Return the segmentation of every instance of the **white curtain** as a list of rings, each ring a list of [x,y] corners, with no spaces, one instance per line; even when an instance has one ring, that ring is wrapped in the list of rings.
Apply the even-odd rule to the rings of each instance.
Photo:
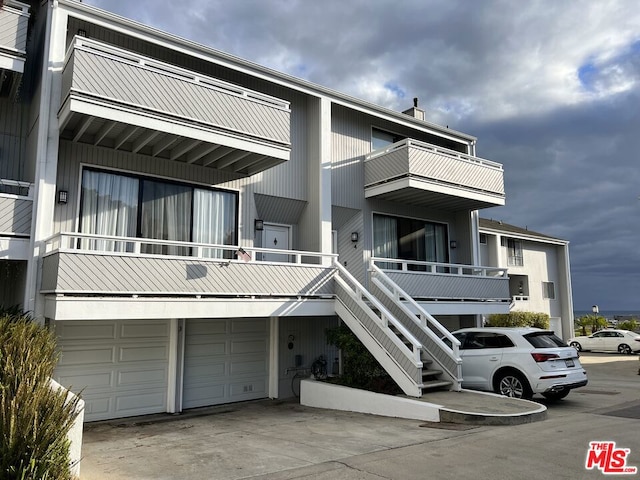
[[[448,262],[447,253],[446,229],[445,225],[428,223],[425,226],[426,261],[444,263]],[[448,273],[449,269],[445,267],[437,267],[437,271],[441,273]]]
[[[235,196],[230,193],[199,189],[194,189],[193,236],[193,241],[197,243],[222,244],[230,245],[234,243],[235,231]],[[231,258],[232,252],[219,249],[203,249],[202,253],[203,257],[218,258]]]
[[[186,186],[145,180],[143,184],[143,191],[141,237],[174,241],[189,242],[191,229],[191,205],[192,189]],[[142,250],[146,253],[177,255],[188,255],[188,247],[169,246],[163,245],[146,244]]]
[[[135,178],[88,170],[84,170],[82,182],[81,221],[80,232],[102,235],[136,237],[137,211],[139,181]],[[83,240],[81,244],[82,248],[110,251],[132,251],[132,243],[97,240]]]
[[[374,257],[398,259],[398,254],[397,221],[395,218],[381,215],[374,215]],[[399,269],[401,265],[390,263],[382,263],[377,266],[383,269]]]

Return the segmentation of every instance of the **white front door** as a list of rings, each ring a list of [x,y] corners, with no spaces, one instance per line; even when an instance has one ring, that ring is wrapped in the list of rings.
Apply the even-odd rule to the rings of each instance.
[[[262,248],[274,250],[290,250],[290,226],[274,225],[264,224]],[[288,255],[272,253],[264,253],[262,257],[263,261],[280,262],[289,262],[290,258]]]

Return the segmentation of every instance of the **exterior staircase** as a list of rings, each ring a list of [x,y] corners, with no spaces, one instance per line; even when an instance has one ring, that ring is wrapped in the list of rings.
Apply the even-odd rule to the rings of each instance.
[[[365,289],[339,262],[335,261],[336,274],[334,278],[336,297],[336,312],[394,380],[407,396],[421,397],[425,392],[444,389],[459,391],[461,387],[461,360],[458,354],[459,341],[392,281],[376,265],[371,265],[371,289]]]

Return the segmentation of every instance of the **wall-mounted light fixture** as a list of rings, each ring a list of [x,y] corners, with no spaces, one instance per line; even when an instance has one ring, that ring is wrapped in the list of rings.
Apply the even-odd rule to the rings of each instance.
[[[58,196],[57,200],[59,204],[67,204],[68,198],[68,191],[64,190],[59,190],[58,192]]]
[[[359,238],[359,236],[358,232],[352,232],[351,235],[351,241],[355,243],[358,242]]]
[[[254,222],[254,229],[257,231],[263,231],[264,229],[264,221],[259,219],[255,219]]]
[[[452,249],[456,249],[457,247],[457,241],[453,240],[451,240],[450,243],[450,248]]]

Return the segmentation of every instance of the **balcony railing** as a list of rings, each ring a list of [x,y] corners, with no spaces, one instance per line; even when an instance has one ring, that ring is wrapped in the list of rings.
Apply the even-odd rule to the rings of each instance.
[[[497,163],[426,143],[410,139],[405,139],[386,148],[374,151],[365,157],[365,197],[380,197],[388,200],[419,205],[428,205],[452,210],[465,209],[478,209],[505,204],[504,177],[502,165]]]
[[[61,106],[59,114],[63,138],[76,142],[87,143],[249,175],[290,159],[290,115],[289,102],[106,44],[77,36],[67,52],[63,73]]]
[[[31,225],[33,204],[32,189],[32,184],[25,182],[4,179],[0,179],[0,236],[11,237],[29,237],[31,233]]]
[[[374,257],[370,260],[405,292],[416,300],[479,301],[491,301],[508,303],[512,300],[509,291],[509,279],[506,269],[492,267],[392,259]]]
[[[45,243],[42,273],[42,293],[77,295],[157,296],[288,297],[321,297],[333,295],[333,270],[330,266],[335,255],[291,250],[278,250],[136,238],[107,236],[76,233],[60,233],[49,238]],[[278,254],[289,260],[288,262],[265,262],[258,260],[262,254]]]
[[[26,51],[26,46],[28,31],[29,9],[29,5],[15,0],[5,0],[0,8],[0,74],[4,69],[23,74]],[[0,85],[2,80],[0,75]]]

